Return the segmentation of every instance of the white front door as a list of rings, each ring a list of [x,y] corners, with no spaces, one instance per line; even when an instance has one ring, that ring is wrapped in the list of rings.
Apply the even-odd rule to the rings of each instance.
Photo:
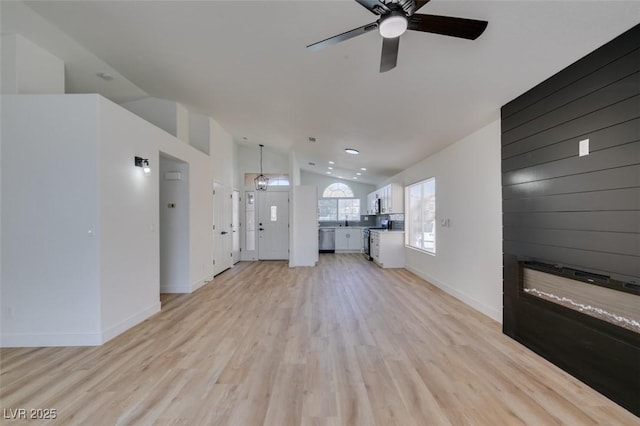
[[[265,191],[258,191],[258,258],[261,260],[276,260],[289,258],[289,192]]]

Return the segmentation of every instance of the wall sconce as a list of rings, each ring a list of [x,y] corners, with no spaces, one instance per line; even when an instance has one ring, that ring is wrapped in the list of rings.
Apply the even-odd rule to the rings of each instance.
[[[150,166],[149,164],[149,160],[141,157],[136,156],[134,159],[134,163],[136,167],[142,167],[145,175],[149,175],[151,172]]]

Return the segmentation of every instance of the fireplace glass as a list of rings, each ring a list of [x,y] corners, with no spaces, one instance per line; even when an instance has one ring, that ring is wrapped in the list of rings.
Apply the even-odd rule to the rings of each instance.
[[[638,333],[640,333],[640,293],[635,290],[623,291],[550,273],[526,267],[522,268],[523,291],[527,294],[555,303]]]

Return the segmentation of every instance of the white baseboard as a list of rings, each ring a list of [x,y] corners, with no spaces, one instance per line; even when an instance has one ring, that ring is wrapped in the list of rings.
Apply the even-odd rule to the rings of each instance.
[[[191,292],[191,288],[187,286],[161,286],[160,289],[160,293],[163,294],[178,294],[189,293]]]
[[[459,291],[453,287],[423,272],[409,266],[405,265],[405,269],[411,272],[446,292],[447,293],[461,301],[488,317],[502,324],[502,311],[477,300],[465,293]]]
[[[53,333],[49,334],[4,334],[0,336],[0,347],[6,348],[13,347],[48,347],[71,346],[99,346],[102,342],[102,337],[101,333]]]
[[[105,343],[118,335],[140,323],[161,310],[161,305],[159,301],[149,307],[135,314],[115,325],[107,329],[102,332],[102,339],[101,343]]]
[[[194,292],[195,291],[201,287],[206,283],[213,280],[215,276],[211,275],[210,275],[206,277],[199,280],[194,283],[191,284],[191,287],[190,292]]]

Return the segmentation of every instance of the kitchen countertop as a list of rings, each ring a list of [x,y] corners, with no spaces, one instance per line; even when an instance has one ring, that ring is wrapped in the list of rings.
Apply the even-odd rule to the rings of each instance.
[[[362,226],[319,226],[319,229],[365,229],[370,227]]]

